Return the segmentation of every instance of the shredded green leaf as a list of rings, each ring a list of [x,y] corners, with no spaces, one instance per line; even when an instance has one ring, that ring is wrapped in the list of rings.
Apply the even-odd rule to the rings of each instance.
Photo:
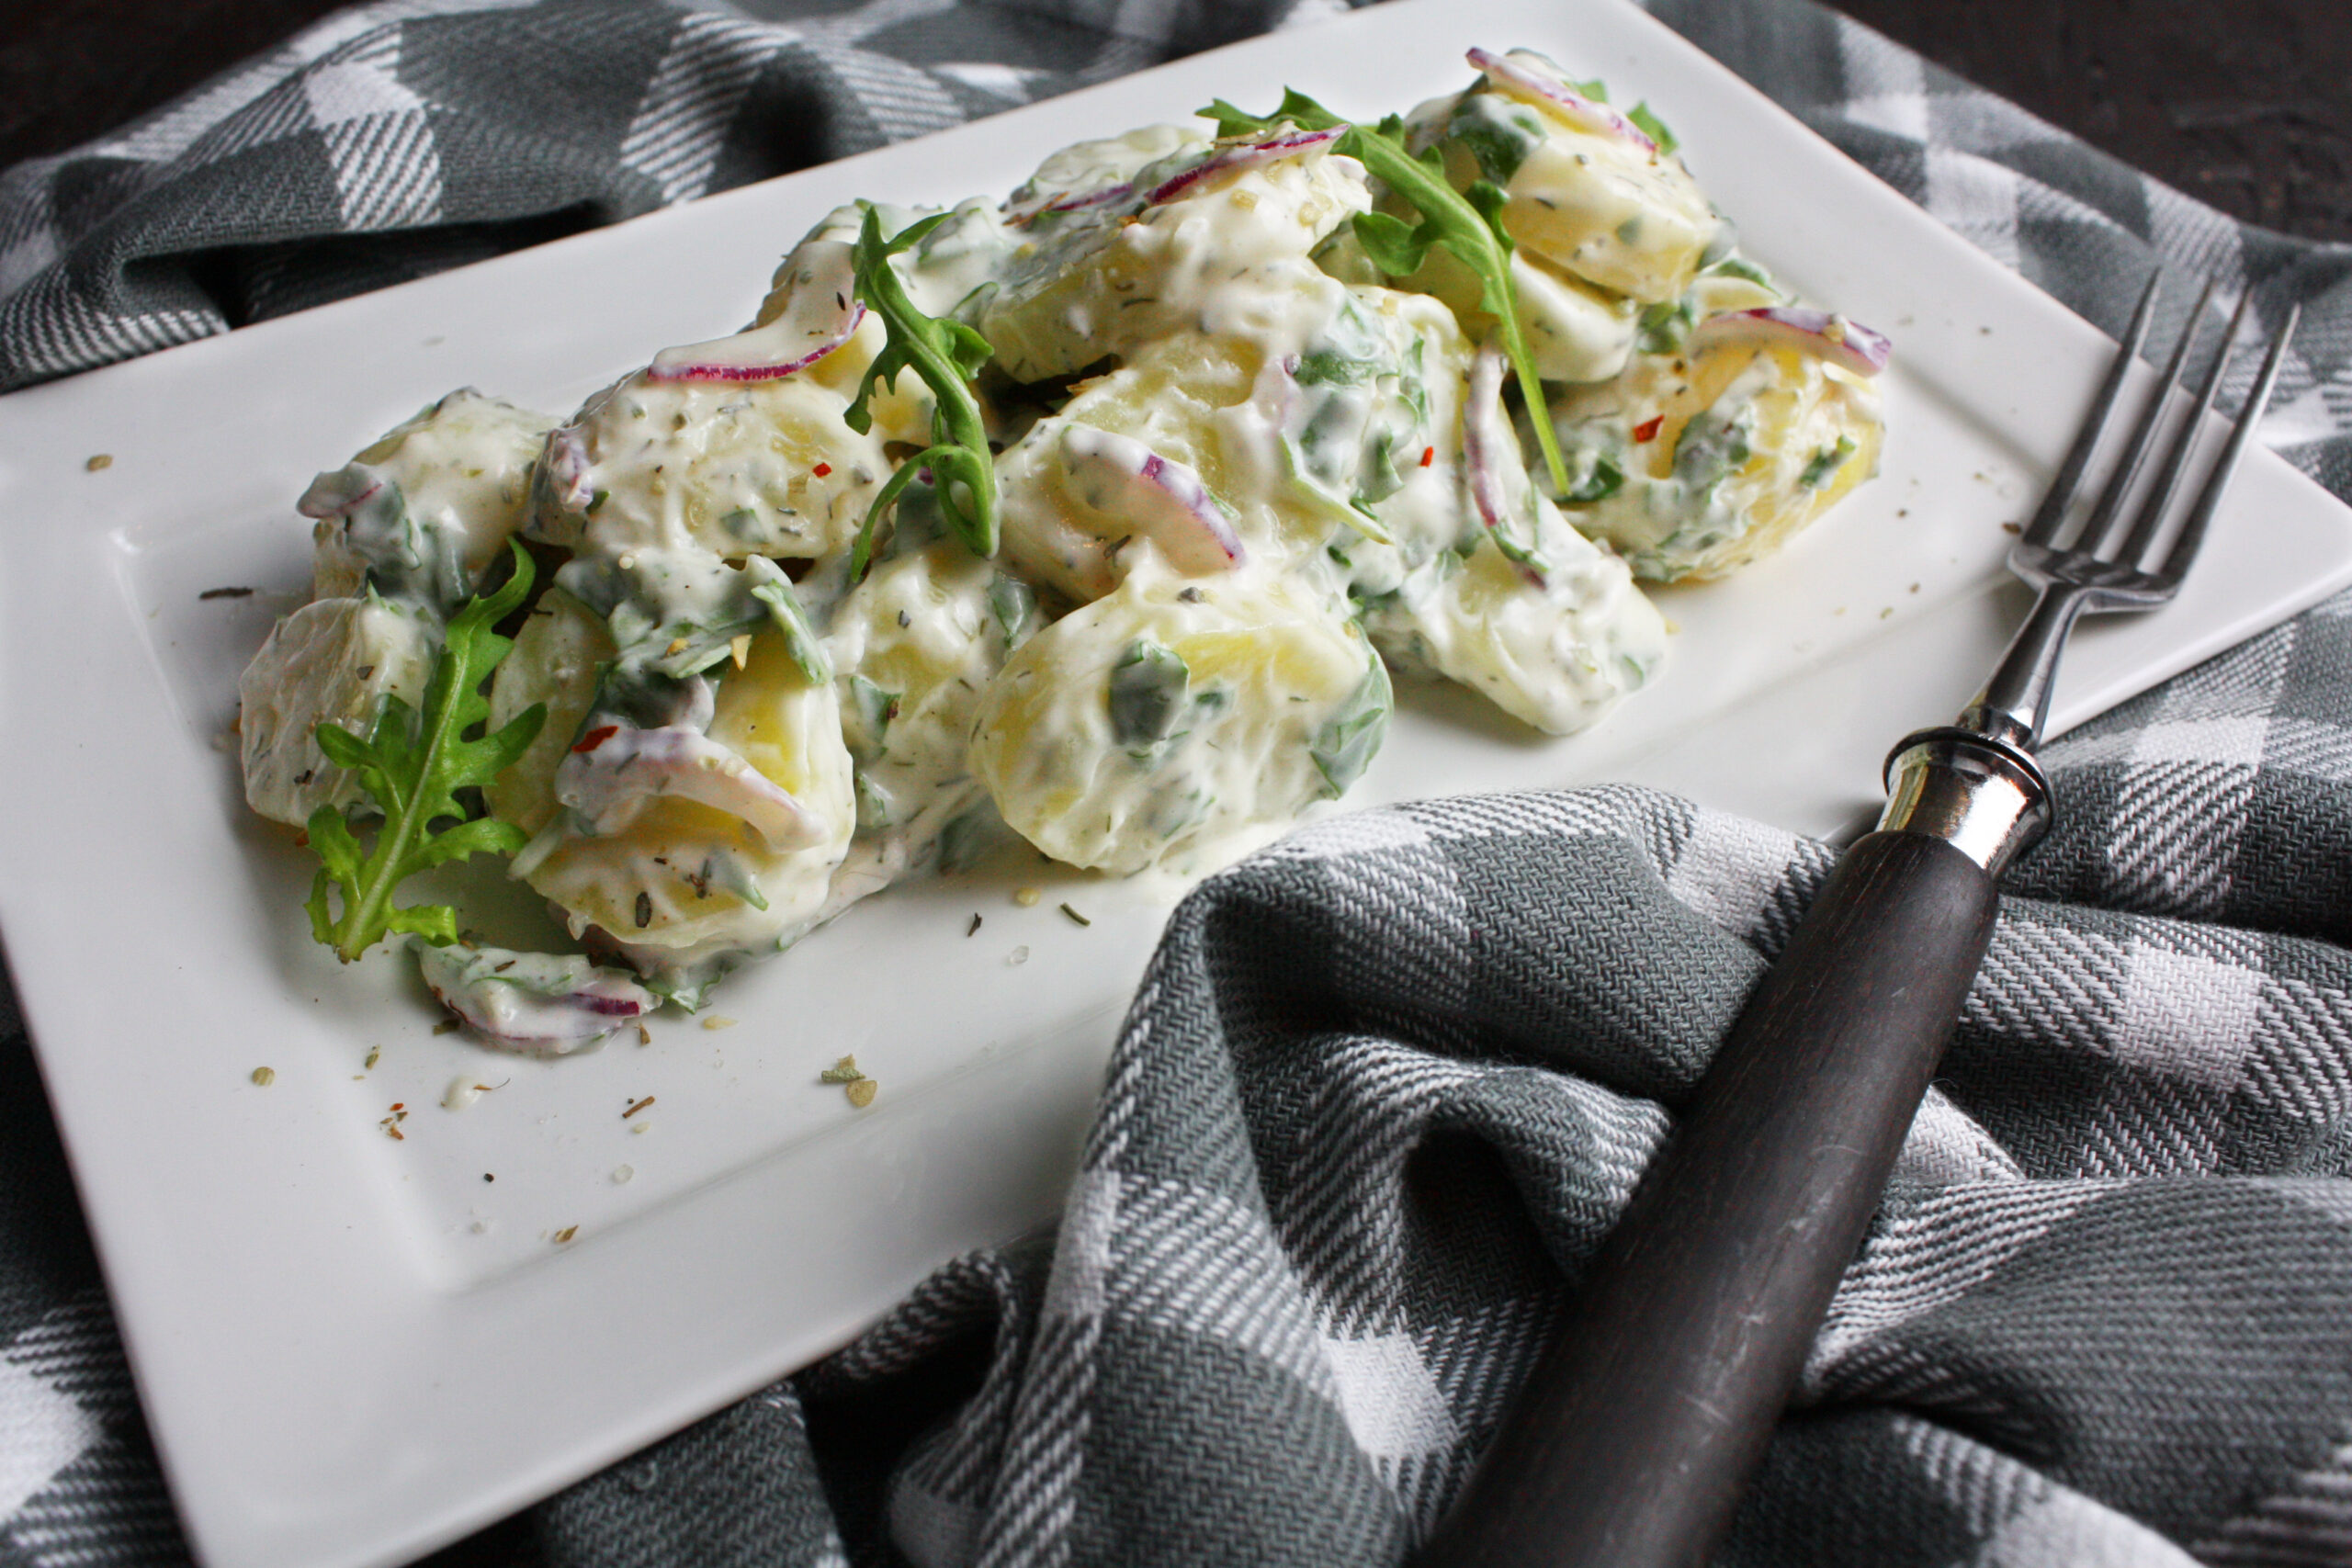
[[[899,371],[911,368],[933,394],[933,446],[905,460],[876,496],[853,548],[850,581],[862,581],[870,564],[876,529],[904,490],[928,469],[942,510],[965,543],[982,558],[994,556],[998,540],[995,476],[981,412],[970,384],[993,353],[983,334],[964,322],[925,315],[912,303],[888,258],[910,248],[954,214],[943,212],[919,220],[887,241],[881,235],[878,209],[863,202],[864,220],[853,254],[855,295],[884,320],[887,343],[864,378],[843,418],[860,434],[871,430],[870,397],[877,389],[888,389]]]
[[[1517,307],[1509,265],[1514,244],[1501,226],[1504,193],[1487,180],[1478,180],[1465,193],[1455,191],[1444,175],[1442,159],[1433,149],[1416,159],[1408,149],[1404,121],[1393,114],[1374,129],[1345,121],[1296,90],[1286,90],[1280,107],[1271,117],[1253,117],[1219,99],[1198,113],[1217,122],[1221,135],[1262,134],[1285,122],[1307,130],[1342,130],[1331,151],[1354,158],[1421,216],[1419,225],[1408,225],[1388,213],[1370,212],[1354,219],[1354,232],[1366,255],[1385,273],[1396,276],[1418,270],[1431,244],[1442,245],[1482,282],[1482,307],[1496,317],[1501,343],[1530,411],[1538,442],[1556,488],[1564,492],[1571,487]]]
[[[1671,156],[1679,147],[1679,140],[1644,102],[1637,103],[1625,117],[1655,142],[1661,156]]]
[[[340,809],[329,804],[313,812],[307,825],[310,844],[322,862],[306,904],[315,938],[350,963],[393,931],[413,933],[438,946],[458,940],[456,911],[447,906],[394,906],[398,884],[415,872],[481,852],[513,854],[528,841],[521,828],[492,818],[473,816],[456,792],[487,784],[523,753],[545,722],[545,705],[533,705],[495,733],[469,739],[467,731],[487,723],[489,705],[481,685],[512,645],[492,627],[524,601],[534,575],[530,558],[518,543],[513,547],[514,573],[496,592],[469,600],[452,618],[430,676],[421,716],[397,698],[387,698],[366,738],[322,721],[313,733],[327,760],[352,770],[384,818],[370,844],[363,847]],[[330,910],[330,887],[340,893],[341,915]]]
[[[804,680],[812,685],[824,685],[833,678],[831,659],[796,595],[790,580],[771,560],[754,555],[747,559],[744,570],[756,580],[749,593],[765,605],[784,639],[787,656]]]
[[[1800,477],[1799,484],[1804,489],[1818,489],[1825,485],[1857,450],[1856,443],[1849,436],[1840,434],[1834,446],[1822,447],[1817,450]]]

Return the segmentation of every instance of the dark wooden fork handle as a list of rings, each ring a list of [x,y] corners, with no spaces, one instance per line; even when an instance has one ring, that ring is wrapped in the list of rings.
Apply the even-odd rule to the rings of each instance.
[[[1942,838],[1883,829],[1862,838],[1842,858],[1782,956],[1752,997],[1688,1111],[1578,1287],[1566,1323],[1450,1517],[1418,1560],[1423,1568],[1679,1568],[1701,1563],[1728,1522],[1764,1450],[1842,1273],[1858,1249],[1910,1122],[1948,1042],[1992,933],[1997,904],[1993,876]]]

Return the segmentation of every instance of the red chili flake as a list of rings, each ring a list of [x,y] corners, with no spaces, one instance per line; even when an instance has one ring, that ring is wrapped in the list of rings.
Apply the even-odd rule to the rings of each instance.
[[[1653,417],[1634,428],[1633,434],[1636,443],[1647,443],[1657,436],[1662,425],[1663,415]]]
[[[830,465],[822,461],[814,466],[812,472],[814,476],[821,479],[829,476],[832,470]]]
[[[587,732],[571,750],[575,753],[583,753],[592,751],[617,732],[618,725],[606,725],[597,727]]]
[[[1419,466],[1425,468],[1432,465],[1434,457],[1434,446],[1430,446],[1426,447],[1419,460]]]
[[[298,831],[296,836],[295,842],[297,848],[308,848],[310,843],[310,837],[307,828]]]
[[[405,1109],[404,1102],[392,1102],[390,1109],[396,1113],[401,1111]]]

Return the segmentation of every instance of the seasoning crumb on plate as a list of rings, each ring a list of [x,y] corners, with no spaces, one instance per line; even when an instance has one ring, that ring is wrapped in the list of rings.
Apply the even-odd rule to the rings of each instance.
[[[100,453],[90,456],[85,461],[85,467],[87,471],[94,472],[101,471],[111,467],[114,459],[111,454]]]
[[[274,1069],[266,1066],[254,1068],[250,1075],[251,1082],[259,1087],[267,1087],[274,1083],[276,1077]]]
[[[1025,944],[1014,948],[1008,955],[1006,961],[1008,966],[1018,966],[1026,963],[1030,955],[1030,950]]]
[[[1033,907],[1039,903],[1043,896],[1040,888],[1034,886],[1025,886],[1017,890],[1013,896],[1013,900],[1018,907],[1028,908]]]
[[[553,1233],[550,1239],[554,1244],[560,1245],[569,1243],[576,1236],[579,1226],[573,1224]]]
[[[739,1021],[731,1017],[720,1015],[714,1015],[702,1021],[702,1027],[707,1031],[718,1031],[735,1026]]]
[[[850,1105],[860,1110],[869,1107],[873,1102],[877,1092],[877,1085],[873,1078],[862,1078],[845,1086],[845,1094]]]

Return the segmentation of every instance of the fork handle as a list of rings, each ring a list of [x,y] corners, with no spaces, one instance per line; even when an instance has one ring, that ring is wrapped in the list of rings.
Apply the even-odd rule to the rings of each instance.
[[[1583,1565],[1598,1568],[1681,1568],[1701,1562],[1732,1516],[1843,1272],[1858,1247],[1989,941],[1997,908],[1993,874],[1947,840],[1919,832],[1878,830],[1858,840],[1838,863],[1783,954],[1748,1002],[1680,1122],[1579,1286],[1566,1322],[1445,1525],[1418,1561],[1425,1568]]]

